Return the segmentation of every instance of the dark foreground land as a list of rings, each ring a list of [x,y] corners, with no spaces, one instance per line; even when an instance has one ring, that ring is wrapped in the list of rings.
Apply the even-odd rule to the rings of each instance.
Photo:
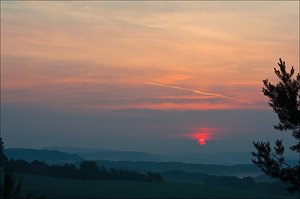
[[[60,178],[27,174],[17,174],[24,177],[23,190],[24,195],[30,192],[34,194],[34,196],[43,196],[49,199],[60,199],[64,198],[73,199],[86,198],[90,199],[103,198],[262,198],[297,198],[297,195],[286,195],[270,194],[252,191],[209,185],[201,185],[184,183],[164,182],[147,182],[133,181],[111,180],[104,180],[100,181],[71,179]]]

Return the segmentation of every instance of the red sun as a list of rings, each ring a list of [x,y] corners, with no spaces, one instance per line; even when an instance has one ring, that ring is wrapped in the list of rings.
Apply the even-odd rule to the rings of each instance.
[[[198,145],[206,145],[208,140],[212,140],[212,137],[213,139],[215,129],[213,128],[199,128],[195,129],[193,133],[189,133],[184,135],[185,137],[193,139],[197,142]]]
[[[205,145],[206,143],[206,139],[207,141],[210,137],[210,134],[209,133],[202,132],[198,133],[192,134],[192,138],[198,141],[196,142],[200,145]]]
[[[196,133],[194,134],[189,134],[188,136],[195,140],[196,140],[199,145],[206,145],[206,141],[210,138],[210,135],[207,133]]]
[[[198,139],[198,144],[201,145],[205,145],[206,143],[205,139],[201,138]]]

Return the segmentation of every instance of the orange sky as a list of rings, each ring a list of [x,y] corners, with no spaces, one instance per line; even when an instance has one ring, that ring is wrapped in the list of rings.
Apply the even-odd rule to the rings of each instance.
[[[299,1],[283,2],[261,2],[257,1],[241,2],[204,2],[200,1],[186,2],[163,2],[159,1],[149,2],[32,2],[1,2],[1,51],[2,103],[37,104],[62,109],[88,110],[140,108],[176,110],[231,109],[249,108],[254,109],[268,108],[261,92],[262,80],[266,78],[274,80],[273,69],[281,56],[288,64],[297,66],[299,62]]]
[[[263,79],[276,80],[273,70],[280,58],[286,61],[289,68],[292,64],[299,73],[299,1],[214,1],[210,2],[202,1],[88,1],[1,1],[1,132],[6,145],[10,147],[36,147],[59,146],[93,147],[113,149],[158,152],[183,152],[246,151],[250,153],[253,149],[252,141],[269,140],[282,136],[292,143],[294,139],[275,131],[272,126],[278,122],[261,91]],[[198,145],[196,141],[207,144]]]

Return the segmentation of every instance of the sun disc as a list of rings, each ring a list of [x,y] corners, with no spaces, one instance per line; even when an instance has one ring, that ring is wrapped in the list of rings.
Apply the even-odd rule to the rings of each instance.
[[[199,139],[198,140],[198,144],[201,145],[205,145],[206,143],[205,139],[201,138]]]

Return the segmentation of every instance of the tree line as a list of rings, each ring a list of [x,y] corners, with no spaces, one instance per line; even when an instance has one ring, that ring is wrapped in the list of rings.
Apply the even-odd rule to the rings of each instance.
[[[12,159],[5,161],[4,168],[9,168],[16,172],[26,173],[38,175],[44,175],[48,176],[68,178],[90,180],[130,180],[135,181],[158,182],[162,182],[163,180],[162,176],[158,173],[153,172],[149,171],[145,173],[140,173],[133,170],[115,169],[116,168],[107,169],[102,166],[98,166],[95,161],[82,161],[78,168],[73,164],[66,163],[63,165],[49,165],[43,161],[35,160],[31,162],[28,162],[24,160],[16,160]]]
[[[29,162],[19,159],[18,160],[12,159],[8,159],[4,153],[4,144],[0,136],[0,194],[1,198],[6,199],[24,199],[24,197],[21,197],[21,190],[23,182],[23,178],[14,176],[14,172],[48,176],[57,177],[88,180],[131,180],[135,181],[156,182],[162,182],[163,180],[162,176],[158,173],[153,172],[149,171],[143,174],[132,170],[117,169],[111,168],[109,170],[102,166],[98,166],[95,161],[82,161],[78,168],[73,164],[66,163],[63,165],[49,165],[42,161],[36,160]],[[33,197],[32,193],[28,193],[25,199],[45,199],[42,196],[38,197]]]

